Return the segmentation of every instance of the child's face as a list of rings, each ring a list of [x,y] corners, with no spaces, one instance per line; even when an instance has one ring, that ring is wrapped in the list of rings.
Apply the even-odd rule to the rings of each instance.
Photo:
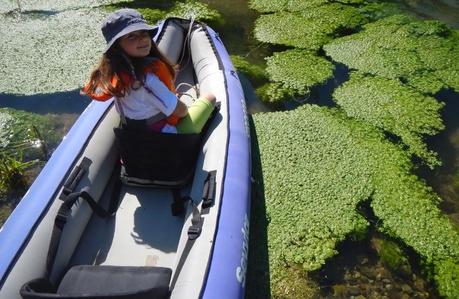
[[[149,32],[145,30],[141,30],[139,31],[135,31],[127,34],[121,37],[119,41],[120,46],[124,50],[126,54],[132,57],[143,57],[147,56],[150,52],[152,45],[152,41]]]

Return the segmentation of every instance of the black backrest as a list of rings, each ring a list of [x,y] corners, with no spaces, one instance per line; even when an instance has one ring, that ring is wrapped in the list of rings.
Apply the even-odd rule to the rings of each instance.
[[[114,132],[116,136],[116,140],[127,176],[142,179],[154,181],[175,182],[181,182],[186,181],[191,178],[194,171],[201,144],[201,134],[179,134],[159,133],[142,130],[131,130],[123,128],[114,128]]]

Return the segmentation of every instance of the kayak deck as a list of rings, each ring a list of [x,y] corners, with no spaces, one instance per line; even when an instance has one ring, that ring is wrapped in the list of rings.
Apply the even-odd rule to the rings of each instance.
[[[183,216],[172,216],[170,205],[173,200],[171,191],[163,189],[155,189],[123,186],[121,190],[119,207],[114,217],[106,219],[93,215],[79,244],[75,254],[72,258],[71,264],[87,264],[133,266],[158,266],[172,268],[184,221]],[[109,199],[111,190],[105,196]]]

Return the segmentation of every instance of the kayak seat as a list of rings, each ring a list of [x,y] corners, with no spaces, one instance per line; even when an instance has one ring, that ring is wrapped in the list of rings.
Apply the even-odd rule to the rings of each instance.
[[[120,152],[122,162],[121,177],[121,181],[127,185],[159,187],[172,188],[180,188],[186,185],[191,180],[193,176],[202,138],[202,134],[172,134],[151,132],[144,130],[136,130],[119,127],[114,129],[117,146]]]
[[[168,268],[158,267],[105,266],[78,265],[72,267],[65,275],[57,288],[53,288],[51,284],[45,279],[39,279],[33,280],[27,283],[21,288],[20,293],[23,299],[37,299],[58,298],[75,299],[79,298],[92,299],[104,299],[108,298],[121,299],[145,299],[149,298],[164,299],[169,297],[169,286],[172,270]]]
[[[204,137],[219,109],[217,105],[200,133],[196,134],[177,134],[153,132],[136,128],[130,128],[126,125],[122,125],[114,128],[115,141],[121,157],[122,165],[120,178],[122,183],[127,185],[175,189],[180,189],[187,185],[193,177],[198,157]]]

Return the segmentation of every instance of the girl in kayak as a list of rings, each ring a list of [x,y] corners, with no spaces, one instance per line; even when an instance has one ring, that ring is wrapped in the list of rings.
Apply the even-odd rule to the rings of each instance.
[[[133,9],[121,9],[109,15],[102,25],[102,32],[107,44],[100,63],[91,74],[89,82],[83,87],[82,92],[95,100],[105,101],[115,96],[116,109],[125,120],[128,128],[145,129],[157,132],[174,133],[199,133],[214,109],[215,97],[212,93],[203,95],[188,107],[177,97],[174,84],[176,72],[175,67],[159,50],[152,38],[156,31],[156,27],[148,25],[142,15]]]

